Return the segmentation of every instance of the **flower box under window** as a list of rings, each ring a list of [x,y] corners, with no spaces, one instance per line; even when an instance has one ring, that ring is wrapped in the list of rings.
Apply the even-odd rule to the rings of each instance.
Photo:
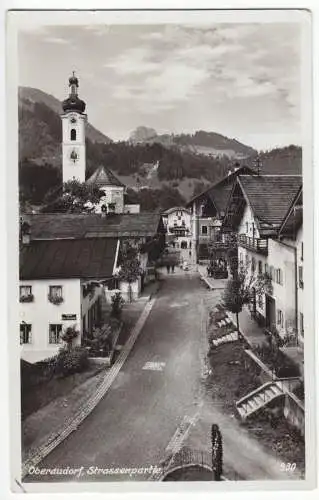
[[[32,293],[32,287],[28,285],[23,285],[21,286],[20,287],[20,302],[33,302],[34,298],[33,294]]]
[[[62,296],[51,295],[49,292],[48,297],[48,299],[52,304],[57,305],[61,304],[64,300]]]
[[[20,302],[25,303],[29,303],[34,301],[34,297],[33,294],[29,294],[27,295],[21,295],[20,298]]]

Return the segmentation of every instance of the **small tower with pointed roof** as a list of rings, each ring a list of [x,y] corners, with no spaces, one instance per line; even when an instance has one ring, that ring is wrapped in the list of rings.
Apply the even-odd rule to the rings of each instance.
[[[124,197],[125,185],[119,181],[109,169],[102,165],[101,165],[86,182],[89,185],[97,187],[104,192],[104,196],[101,198],[100,202],[95,211],[97,213],[101,212],[112,213],[124,213]]]
[[[85,182],[86,164],[85,129],[86,129],[87,115],[84,113],[86,105],[84,101],[79,98],[78,93],[79,82],[74,72],[69,79],[69,88],[70,90],[69,97],[62,102],[63,113],[61,114],[62,126],[62,159],[63,183],[76,179],[81,182]]]

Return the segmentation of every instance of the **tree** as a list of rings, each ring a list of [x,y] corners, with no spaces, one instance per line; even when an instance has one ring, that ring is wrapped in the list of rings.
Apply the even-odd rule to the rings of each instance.
[[[222,301],[223,306],[229,311],[236,314],[236,319],[238,335],[240,335],[239,328],[239,313],[241,312],[244,305],[251,304],[256,296],[264,295],[264,293],[272,293],[272,285],[270,276],[265,273],[261,274],[257,274],[254,269],[249,270],[247,266],[239,265],[236,272],[234,268],[230,281],[229,279],[223,294]]]
[[[213,424],[211,430],[211,437],[212,461],[213,479],[216,481],[221,481],[222,476],[223,462],[223,454],[222,437],[221,433],[217,424]]]
[[[121,261],[121,265],[117,275],[120,280],[128,283],[129,287],[128,286],[129,300],[131,303],[132,299],[132,285],[143,273],[137,254],[137,249],[132,246],[132,245],[128,243],[122,247]]]
[[[62,336],[62,339],[66,344],[68,350],[71,350],[73,345],[73,340],[78,337],[79,333],[80,332],[76,330],[76,326],[74,325],[75,326],[71,326],[66,329]]]
[[[95,209],[95,205],[99,203],[99,201],[104,194],[98,187],[87,185],[84,181],[84,184],[76,180],[67,181],[63,186],[63,193],[50,203],[43,208],[41,212],[48,213],[55,211],[63,213],[92,213]]]

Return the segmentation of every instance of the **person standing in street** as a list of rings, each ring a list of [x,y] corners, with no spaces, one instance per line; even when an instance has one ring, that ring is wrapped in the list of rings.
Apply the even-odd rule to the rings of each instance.
[[[171,267],[172,267],[172,273],[174,273],[175,264],[173,263]]]
[[[167,273],[168,275],[170,272],[170,265],[168,264],[166,265]]]

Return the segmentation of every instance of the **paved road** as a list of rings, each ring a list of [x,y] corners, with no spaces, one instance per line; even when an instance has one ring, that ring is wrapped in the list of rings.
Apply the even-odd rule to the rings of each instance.
[[[205,347],[201,333],[201,307],[202,299],[212,307],[217,303],[220,291],[207,291],[196,274],[177,271],[175,275],[166,276],[154,306],[128,358],[107,394],[80,427],[45,459],[38,468],[83,467],[81,476],[65,475],[42,475],[40,480],[51,481],[98,481],[141,480],[149,477],[148,473],[130,475],[126,474],[106,475],[93,469],[128,468],[144,468],[158,465],[170,452],[179,439],[184,439],[183,444],[193,449],[209,451],[210,444],[209,435],[212,423],[218,423],[223,433],[225,465],[238,473],[241,479],[261,480],[270,479],[290,479],[280,472],[280,461],[270,454],[240,426],[236,419],[225,415],[203,390],[203,354]],[[39,481],[39,475],[29,475],[23,481]]]
[[[197,274],[178,273],[166,277],[155,304],[141,333],[127,360],[109,391],[100,403],[74,434],[65,441],[47,457],[39,467],[85,467],[96,466],[101,468],[118,467],[144,467],[158,464],[167,454],[165,450],[184,418],[195,416],[200,396],[200,380],[201,374],[200,351],[201,344],[200,327],[200,306],[202,294],[207,293]],[[87,475],[81,479],[109,480],[124,479],[119,477]],[[67,480],[71,477],[42,476],[42,480]],[[38,476],[29,476],[24,481],[38,480]],[[141,479],[141,475],[132,479]]]

